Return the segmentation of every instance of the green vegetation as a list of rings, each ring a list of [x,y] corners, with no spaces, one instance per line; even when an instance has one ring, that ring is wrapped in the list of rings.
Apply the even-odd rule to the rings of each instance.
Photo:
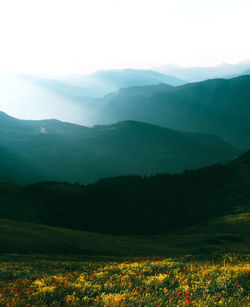
[[[250,166],[248,162],[249,152],[235,161],[226,165],[217,165],[176,175],[160,174],[150,177],[128,176],[103,179],[94,184],[88,185],[70,184],[66,182],[44,182],[30,185],[24,188],[5,184],[0,186],[0,213],[2,218],[45,224],[94,232],[116,234],[154,234],[181,230],[194,225],[232,214],[237,214],[249,212],[250,186]]]
[[[122,236],[101,234],[69,229],[58,227],[53,227],[40,224],[20,222],[12,220],[0,219],[0,254],[20,254],[61,255],[72,255],[121,256],[170,256],[181,255],[189,253],[196,254],[219,255],[227,253],[235,253],[246,254],[250,252],[250,242],[248,234],[250,230],[250,214],[238,214],[240,215],[226,216],[219,219],[211,220],[209,223],[199,224],[183,230],[165,234],[146,236]]]
[[[227,255],[216,259],[206,260],[190,256],[163,259],[157,258],[147,258],[106,261],[73,261],[67,260],[61,261],[55,260],[33,259],[23,258],[22,262],[16,261],[13,256],[3,259],[0,269],[0,306],[108,306],[112,307],[139,306],[184,306],[188,305],[197,306],[249,306],[249,272],[250,268],[247,257],[238,257]]]

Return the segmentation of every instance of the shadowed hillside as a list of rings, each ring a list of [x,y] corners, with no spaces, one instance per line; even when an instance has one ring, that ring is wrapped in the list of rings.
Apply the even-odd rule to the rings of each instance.
[[[182,233],[176,234],[152,236],[116,236],[99,234],[38,224],[13,221],[13,220],[0,219],[0,255],[4,253],[13,254],[21,254],[28,255],[32,254],[49,257],[49,255],[64,255],[64,261],[68,254],[70,257],[85,256],[161,256],[171,256],[187,254],[193,254],[220,255],[224,253],[233,253],[242,254],[249,253],[249,239],[246,235],[249,231],[249,216],[236,215],[233,219],[227,216],[221,221],[212,222],[210,226],[200,226],[191,230],[186,230]],[[53,262],[56,256],[52,256]],[[214,232],[217,228],[217,233]],[[19,261],[21,256],[18,256]]]
[[[242,214],[249,211],[250,188],[250,164],[245,162],[249,152],[245,156],[244,161],[240,160],[226,165],[217,165],[194,171],[186,171],[180,175],[160,174],[151,177],[129,176],[103,179],[93,185],[84,185],[55,182],[47,182],[30,185],[25,188],[5,184],[0,185],[0,217],[11,219],[33,222],[97,232],[115,234],[152,234],[175,231],[180,231],[197,224],[206,223],[226,215]]]
[[[137,120],[165,126],[173,129],[187,131],[210,133],[218,135],[235,145],[247,148],[250,146],[250,119],[249,115],[250,99],[250,76],[243,76],[227,80],[221,79],[215,79],[197,83],[189,84],[172,88],[166,88],[165,91],[160,86],[150,87],[148,91],[145,90],[141,91],[129,89],[124,89],[103,99],[98,120],[103,123],[109,123],[129,119]]]
[[[107,126],[96,126],[89,128],[54,120],[34,121],[19,120],[8,116],[4,113],[0,113],[0,128],[2,133],[0,137],[0,145],[5,154],[1,153],[2,157],[0,165],[5,170],[0,175],[0,182],[25,183],[47,180],[52,180],[89,183],[104,177],[132,174],[140,174],[147,175],[165,171],[170,172],[181,172],[185,169],[193,169],[217,163],[227,162],[238,156],[242,152],[234,148],[217,136],[194,133],[185,133],[149,124],[132,121],[126,121]],[[16,177],[10,174],[16,171]]]

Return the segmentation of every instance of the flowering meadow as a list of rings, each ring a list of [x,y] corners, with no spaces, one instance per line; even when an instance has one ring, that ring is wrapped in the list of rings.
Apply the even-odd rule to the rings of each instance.
[[[246,256],[240,258],[229,256],[215,260],[203,260],[190,256],[163,259],[153,258],[134,258],[123,260],[100,260],[76,261],[42,260],[38,259],[18,261],[10,258],[2,259],[0,265],[0,306],[108,306],[189,306],[250,306],[249,288],[250,266]]]

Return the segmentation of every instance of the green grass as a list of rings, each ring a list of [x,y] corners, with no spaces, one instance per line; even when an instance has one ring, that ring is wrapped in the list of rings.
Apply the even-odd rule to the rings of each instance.
[[[245,255],[223,255],[219,257],[207,259],[189,255],[184,257],[145,257],[132,257],[125,259],[105,259],[96,261],[95,259],[57,259],[33,258],[29,255],[23,262],[23,258],[15,259],[8,257],[1,259],[0,274],[0,306],[12,307],[53,306],[72,306],[81,307],[85,306],[108,307],[130,307],[134,306],[141,307],[187,306],[206,307],[218,306],[233,307],[237,306],[244,307],[249,306],[249,275],[250,271],[249,256]]]
[[[233,216],[229,216],[204,224],[189,228],[183,232],[150,236],[119,236],[100,234],[88,232],[48,226],[40,224],[21,222],[5,219],[0,219],[0,254],[34,254],[53,255],[57,254],[66,255],[77,255],[140,256],[149,256],[180,255],[189,253],[196,254],[205,254],[238,253],[246,254],[250,252],[250,241],[248,237],[250,214],[241,214]]]

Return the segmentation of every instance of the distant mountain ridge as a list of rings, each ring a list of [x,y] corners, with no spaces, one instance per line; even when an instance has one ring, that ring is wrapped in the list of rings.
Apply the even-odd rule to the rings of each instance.
[[[227,76],[226,78],[229,79],[238,77],[246,75],[250,75],[250,69],[248,70],[247,70],[237,74]]]
[[[63,81],[76,86],[80,86],[92,89],[93,92],[93,96],[98,97],[103,96],[109,93],[119,90],[120,88],[129,87],[139,86],[156,85],[160,83],[164,83],[169,85],[176,86],[187,83],[186,82],[177,78],[156,72],[151,70],[129,69],[105,70],[101,70],[89,75],[76,75],[61,77]]]
[[[250,69],[250,60],[245,60],[247,61],[242,61],[236,64],[231,64],[223,63],[219,65],[215,66],[201,67],[182,67],[175,65],[165,65],[153,68],[152,69],[158,72],[176,77],[184,80],[187,82],[198,82],[216,78],[228,78],[228,76],[238,76],[242,74],[246,71]]]
[[[168,83],[176,85],[182,84],[186,82],[153,71],[125,69],[126,70],[100,71],[90,75],[84,75],[57,77],[40,76],[14,73],[9,71],[0,70],[0,109],[7,113],[20,118],[41,120],[40,119],[56,118],[60,120],[65,121],[88,125],[92,125],[95,123],[92,115],[95,115],[96,103],[96,99],[112,92],[117,91],[122,87],[137,86],[153,85],[161,83]]]
[[[215,163],[228,162],[242,152],[234,148],[217,136],[194,133],[185,133],[145,123],[133,121],[125,121],[109,125],[99,125],[89,128],[54,120],[36,121],[27,121],[14,119],[0,112],[0,128],[2,133],[0,137],[0,148],[6,151],[4,155],[0,150],[0,162],[10,166],[22,163],[22,167],[16,167],[19,173],[10,180],[8,173],[0,172],[0,181],[27,183],[44,180],[55,180],[87,183],[92,182],[104,177],[131,174],[151,174],[161,172],[180,172],[186,169],[197,168]],[[14,169],[10,170],[15,174]]]
[[[219,135],[236,146],[240,146],[244,148],[250,147],[250,76],[246,75],[231,79],[216,79],[195,83],[186,84],[181,86],[171,88],[167,87],[152,86],[147,89],[144,87],[142,91],[130,89],[125,89],[111,95],[106,96],[100,102],[99,116],[96,121],[107,124],[114,122],[130,119],[138,121],[142,121],[171,128],[177,130],[207,133]]]

